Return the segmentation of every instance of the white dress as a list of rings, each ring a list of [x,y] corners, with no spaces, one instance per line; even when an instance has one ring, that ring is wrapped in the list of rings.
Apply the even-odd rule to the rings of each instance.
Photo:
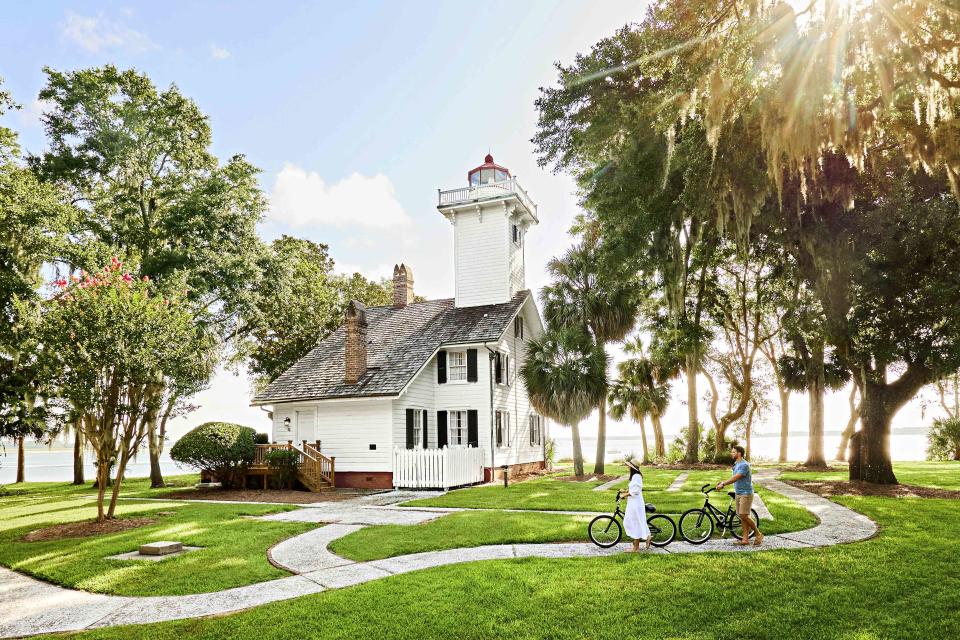
[[[626,512],[623,521],[627,536],[636,540],[645,540],[651,535],[646,519],[645,504],[642,491],[643,481],[640,474],[635,474],[630,481],[628,488],[629,496],[627,503]]]

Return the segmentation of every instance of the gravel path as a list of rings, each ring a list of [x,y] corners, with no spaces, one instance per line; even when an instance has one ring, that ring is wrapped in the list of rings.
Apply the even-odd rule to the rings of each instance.
[[[94,594],[58,587],[0,567],[0,638],[5,638],[128,624],[141,624],[230,613],[257,606],[427,568],[472,561],[532,557],[555,558],[594,557],[618,553],[629,547],[626,543],[605,551],[589,543],[494,545],[420,553],[367,562],[354,562],[331,553],[326,546],[333,540],[371,524],[410,524],[433,519],[458,510],[424,509],[401,509],[375,504],[382,501],[392,505],[393,499],[333,503],[265,517],[332,523],[281,542],[267,553],[273,563],[296,574],[288,577],[218,592],[182,596],[126,597]],[[819,524],[807,530],[766,536],[762,547],[734,547],[729,540],[712,540],[700,546],[679,542],[646,553],[662,554],[718,552],[753,553],[777,549],[803,549],[860,541],[874,536],[878,526],[865,516],[802,489],[776,480],[773,473],[757,472],[754,477],[761,484],[798,502],[818,517]]]

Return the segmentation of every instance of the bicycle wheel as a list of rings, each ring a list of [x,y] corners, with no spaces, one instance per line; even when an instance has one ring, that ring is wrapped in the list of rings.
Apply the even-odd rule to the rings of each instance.
[[[705,542],[712,536],[714,529],[714,524],[712,518],[702,509],[690,509],[681,516],[679,523],[680,533],[683,539],[692,544],[701,544]]]
[[[590,538],[593,543],[602,548],[610,548],[619,543],[622,537],[622,527],[619,521],[614,517],[607,515],[602,515],[594,518],[590,523],[588,527],[588,533]]]
[[[647,521],[652,537],[652,545],[658,547],[664,547],[671,543],[675,538],[676,534],[676,526],[672,519],[665,515],[660,514],[649,517]]]
[[[742,523],[738,515],[735,514],[732,518],[731,523],[731,531],[735,537],[742,538],[743,532],[742,527]],[[755,509],[751,509],[751,515],[754,523],[759,527],[760,520],[757,512]],[[754,538],[756,534],[752,530],[749,538]]]

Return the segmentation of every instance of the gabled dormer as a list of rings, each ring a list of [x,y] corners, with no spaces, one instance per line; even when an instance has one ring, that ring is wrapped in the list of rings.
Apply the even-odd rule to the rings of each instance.
[[[466,307],[509,302],[514,294],[525,289],[525,246],[527,230],[538,222],[536,206],[507,168],[494,163],[493,157],[488,154],[482,164],[467,173],[467,187],[439,191],[438,210],[454,225],[455,306]]]

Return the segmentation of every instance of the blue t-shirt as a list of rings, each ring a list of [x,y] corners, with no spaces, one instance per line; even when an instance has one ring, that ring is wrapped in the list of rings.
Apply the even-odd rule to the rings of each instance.
[[[749,495],[754,493],[752,482],[752,476],[750,464],[745,459],[741,459],[733,465],[733,475],[742,474],[743,478],[737,479],[734,483],[735,493],[739,495]]]

